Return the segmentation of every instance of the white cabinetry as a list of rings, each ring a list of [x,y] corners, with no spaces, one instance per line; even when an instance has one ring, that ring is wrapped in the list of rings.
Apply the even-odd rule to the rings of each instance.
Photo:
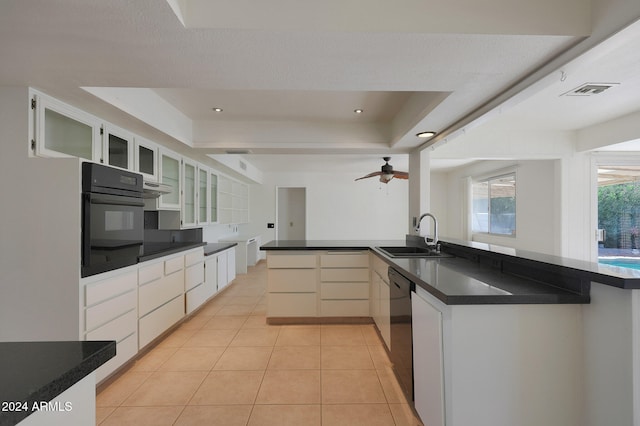
[[[422,289],[416,291],[411,293],[412,312],[413,346],[414,370],[414,377],[420,378],[414,382],[414,392],[415,408],[424,424],[431,426],[444,426],[444,382],[442,332],[442,313],[422,297]]]
[[[138,350],[137,325],[138,312],[137,273],[137,267],[133,266],[119,270],[105,273],[82,279],[81,286],[84,290],[83,329],[81,334],[84,340],[116,340],[116,356],[96,370],[96,379],[99,381],[106,377],[134,356]]]
[[[139,348],[144,347],[182,318],[185,312],[184,295],[184,255],[182,254],[164,257],[157,260],[146,262],[139,269]]]
[[[271,251],[267,253],[268,282],[267,287],[268,299],[267,317],[317,317],[317,293],[318,281],[317,254],[313,252],[276,252]]]
[[[197,220],[197,224],[200,226],[206,225],[210,222],[209,217],[210,190],[209,189],[210,181],[208,169],[199,165],[197,169]]]
[[[219,221],[218,206],[218,175],[210,171],[209,180],[209,201],[208,205],[209,211],[208,219],[210,223],[216,223]]]
[[[133,135],[126,131],[110,124],[106,124],[103,128],[103,154],[102,159],[105,164],[116,167],[129,170],[133,170],[134,145],[133,140]]]
[[[443,394],[444,412],[444,425],[449,426],[543,426],[582,425],[583,397],[582,305],[551,304],[514,305],[446,305],[422,289],[417,287],[418,298],[413,292],[414,381],[416,408],[424,424],[442,425],[439,400]],[[444,392],[439,382],[439,376],[443,376]],[[440,350],[438,332],[442,337]]]
[[[139,137],[135,137],[134,159],[135,171],[142,174],[145,179],[157,182],[158,180],[158,145]]]
[[[374,254],[371,254],[372,260],[371,287],[371,294],[370,298],[371,314],[384,342],[389,350],[391,349],[390,332],[390,289],[388,275],[388,264]]]
[[[329,252],[320,255],[320,316],[327,317],[365,317],[370,315],[369,308],[369,252],[339,252]]]
[[[196,222],[197,195],[197,165],[190,161],[183,159],[182,162],[182,216],[181,223],[182,227],[190,227],[195,226]]]
[[[96,118],[55,99],[35,93],[32,96],[31,105],[35,112],[35,133],[32,137],[32,147],[36,155],[47,157],[77,157],[87,160],[99,162],[102,154],[102,149],[100,135],[100,124]]]
[[[248,223],[249,219],[249,200],[248,185],[228,178],[224,176],[219,176],[218,181],[218,203],[219,219],[220,223]]]
[[[160,149],[160,162],[159,166],[160,180],[161,183],[169,185],[173,188],[170,193],[161,195],[158,199],[158,208],[174,210],[180,210],[181,206],[180,204],[181,180],[181,158],[176,154],[164,149]]]
[[[212,294],[209,294],[205,285],[205,272],[204,253],[202,248],[185,253],[185,305],[187,314],[191,313],[205,302]]]

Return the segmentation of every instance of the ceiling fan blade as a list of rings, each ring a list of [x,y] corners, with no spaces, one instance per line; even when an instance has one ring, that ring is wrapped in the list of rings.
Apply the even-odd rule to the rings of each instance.
[[[355,179],[355,181],[372,177],[378,176],[382,174],[382,172],[380,171],[376,172],[374,172],[362,177]]]
[[[394,171],[393,174],[394,174],[394,178],[403,179],[407,179],[409,178],[409,174],[408,172],[398,171]]]

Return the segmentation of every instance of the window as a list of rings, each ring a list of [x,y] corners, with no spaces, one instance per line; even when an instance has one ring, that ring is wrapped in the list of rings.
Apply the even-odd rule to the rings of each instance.
[[[515,236],[516,232],[516,173],[510,173],[503,175],[497,176],[486,179],[474,181],[472,184],[472,231],[475,233],[486,233],[491,234]]]

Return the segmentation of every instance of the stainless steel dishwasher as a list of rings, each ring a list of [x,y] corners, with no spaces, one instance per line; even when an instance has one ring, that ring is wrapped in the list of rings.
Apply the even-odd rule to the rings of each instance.
[[[415,284],[396,270],[390,267],[388,271],[390,286],[390,335],[391,345],[390,356],[394,372],[406,396],[409,403],[413,405],[414,398],[413,393],[413,371],[412,336],[412,320],[411,293],[415,288]]]

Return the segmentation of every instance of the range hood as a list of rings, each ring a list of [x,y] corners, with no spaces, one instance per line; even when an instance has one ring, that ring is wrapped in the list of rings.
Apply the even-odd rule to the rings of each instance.
[[[173,187],[170,185],[156,182],[152,181],[144,180],[143,183],[143,198],[157,198],[164,194],[172,193]]]

